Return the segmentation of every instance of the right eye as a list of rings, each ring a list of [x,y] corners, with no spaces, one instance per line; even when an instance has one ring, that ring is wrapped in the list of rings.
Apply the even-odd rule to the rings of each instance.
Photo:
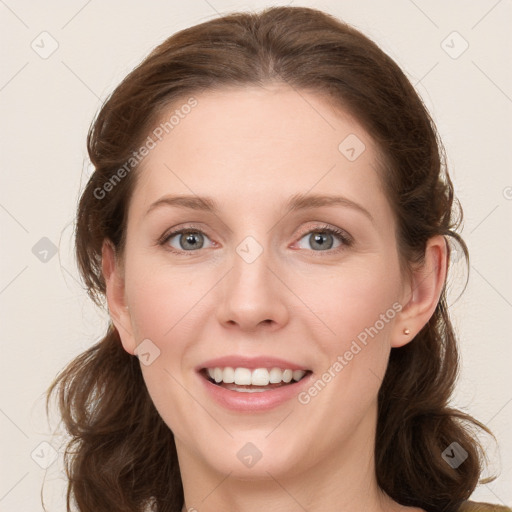
[[[191,252],[204,248],[202,247],[205,237],[208,238],[202,231],[195,228],[184,228],[182,229],[173,231],[165,235],[161,241],[160,244],[164,246],[170,246],[172,252],[175,252],[181,254],[185,252]],[[176,240],[173,245],[173,239],[177,239]]]

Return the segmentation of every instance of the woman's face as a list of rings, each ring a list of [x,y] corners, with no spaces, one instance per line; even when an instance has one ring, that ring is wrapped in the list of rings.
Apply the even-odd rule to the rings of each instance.
[[[321,96],[280,86],[220,90],[196,95],[197,103],[149,153],[143,161],[129,211],[123,273],[123,299],[127,308],[120,332],[126,351],[139,354],[143,376],[156,408],[174,434],[182,469],[200,467],[244,478],[290,475],[322,465],[334,464],[373,450],[378,391],[386,368],[391,346],[404,337],[397,321],[406,292],[399,269],[394,218],[379,179],[376,147],[364,129],[350,115],[334,111]],[[216,380],[225,379],[226,383],[212,383],[207,377],[208,368]],[[179,105],[175,105],[163,119],[167,120]]]

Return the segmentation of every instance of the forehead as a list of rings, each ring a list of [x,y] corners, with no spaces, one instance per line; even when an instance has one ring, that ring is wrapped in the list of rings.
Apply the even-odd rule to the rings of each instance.
[[[177,101],[164,113],[154,127],[163,126],[173,117],[172,129],[158,141],[151,131],[150,136],[155,139],[155,145],[137,171],[139,178],[132,200],[134,210],[144,209],[164,194],[191,194],[215,196],[220,204],[261,210],[263,204],[271,205],[298,193],[341,193],[358,202],[373,203],[377,206],[386,201],[381,189],[377,166],[378,151],[373,141],[357,120],[339,108],[334,108],[325,97],[279,84],[262,87],[229,88],[204,92],[193,96],[196,101],[195,107],[180,110],[187,100]]]

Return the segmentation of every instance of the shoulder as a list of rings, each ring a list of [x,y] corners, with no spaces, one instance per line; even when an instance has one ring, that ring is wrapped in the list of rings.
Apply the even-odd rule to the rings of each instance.
[[[459,508],[457,512],[512,512],[512,509],[508,507],[494,504],[477,502],[469,501],[465,501]]]

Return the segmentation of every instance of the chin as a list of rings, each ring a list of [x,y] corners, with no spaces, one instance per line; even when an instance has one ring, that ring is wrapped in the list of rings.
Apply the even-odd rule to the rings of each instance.
[[[270,429],[258,429],[256,430],[233,433],[234,438],[222,439],[204,436],[208,443],[203,443],[195,448],[196,453],[206,466],[210,466],[214,471],[225,475],[230,474],[230,478],[235,478],[243,480],[267,480],[273,477],[277,479],[298,474],[305,470],[304,462],[308,456],[305,440],[288,436],[285,442],[282,436],[276,436],[272,439],[273,434],[269,434]]]

